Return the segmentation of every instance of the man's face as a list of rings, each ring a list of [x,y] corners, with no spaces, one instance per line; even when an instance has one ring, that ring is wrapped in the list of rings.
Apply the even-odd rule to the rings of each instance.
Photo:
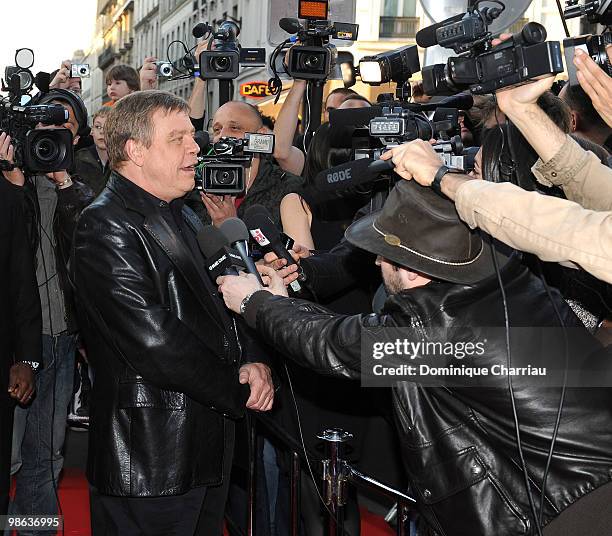
[[[255,114],[247,104],[238,102],[228,102],[220,107],[214,115],[212,128],[213,140],[215,143],[222,137],[232,137],[241,139],[245,137],[245,133],[250,132],[257,132],[261,130],[262,126]]]
[[[40,123],[36,126],[36,129],[44,129],[65,128],[71,131],[73,138],[73,144],[75,145],[78,143],[79,137],[77,134],[79,127],[79,125],[74,113],[73,107],[63,101],[54,100],[50,102],[53,104],[60,104],[68,111],[69,115],[67,122],[61,125],[47,125]]]
[[[324,121],[329,121],[329,114],[330,110],[338,108],[346,97],[347,96],[340,93],[335,93],[330,95],[326,101],[325,105],[324,116]]]
[[[158,197],[165,200],[173,200],[183,196],[194,188],[194,167],[197,162],[197,155],[200,149],[193,137],[195,132],[187,113],[174,111],[167,113],[161,110],[156,110],[151,118],[154,128],[151,144],[148,148],[141,146],[143,152],[141,162],[143,175],[150,184]]]
[[[388,295],[392,295],[401,292],[404,288],[400,273],[396,266],[383,257],[378,256],[375,263],[380,266],[384,285]]]
[[[92,127],[92,135],[95,145],[98,149],[102,151],[106,151],[106,143],[104,135],[104,126],[106,122],[106,117],[101,117],[99,116],[95,118]]]
[[[465,119],[465,114],[459,114],[458,119],[459,124],[461,128],[461,137],[464,147],[468,147],[473,145],[474,141],[473,133],[469,129],[466,124]]]
[[[81,96],[82,90],[82,85],[81,78],[79,77],[72,77],[70,78],[69,79],[69,84],[67,88],[68,89],[78,95]]]
[[[116,101],[125,96],[133,92],[129,87],[125,80],[110,80],[107,84],[107,94],[112,101]]]

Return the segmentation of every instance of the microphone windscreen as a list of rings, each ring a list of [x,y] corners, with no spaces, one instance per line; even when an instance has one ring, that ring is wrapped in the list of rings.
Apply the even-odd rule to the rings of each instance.
[[[244,220],[254,239],[261,245],[263,245],[258,238],[253,232],[259,230],[270,243],[280,240],[280,232],[269,217],[269,215],[259,212],[249,214],[245,214]]]
[[[192,35],[197,38],[200,38],[209,33],[212,31],[212,27],[207,23],[201,22],[194,27],[192,31]]]
[[[300,24],[298,19],[294,18],[281,18],[279,21],[279,25],[281,29],[288,33],[293,34],[297,33],[300,28]]]
[[[212,225],[208,225],[199,231],[196,238],[201,251],[206,258],[210,257],[227,245],[227,240],[221,231]]]
[[[51,80],[50,73],[40,71],[36,74],[34,79],[34,83],[41,93],[45,93],[49,92],[49,87]]]
[[[339,191],[371,182],[377,178],[377,173],[370,172],[369,167],[373,160],[364,158],[322,171],[314,177],[313,184],[316,189],[323,192],[328,191]]]
[[[222,223],[219,229],[230,245],[240,241],[249,241],[249,233],[247,228],[243,221],[238,218],[229,218]]]
[[[259,204],[255,204],[248,208],[245,212],[245,216],[242,218],[248,226],[248,222],[249,218],[250,218],[256,214],[262,214],[271,219],[269,212],[263,205]]]

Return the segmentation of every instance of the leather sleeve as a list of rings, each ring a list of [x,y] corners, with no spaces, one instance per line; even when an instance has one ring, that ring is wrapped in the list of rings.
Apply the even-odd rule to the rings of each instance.
[[[21,205],[21,198],[13,206],[11,237],[9,285],[10,289],[11,310],[14,317],[15,332],[14,341],[14,354],[16,362],[23,361],[42,363],[42,324],[41,309],[33,257],[26,231],[26,224]]]
[[[94,193],[88,186],[79,181],[78,177],[72,175],[73,185],[67,188],[57,190],[58,194],[58,199],[56,212],[59,222],[59,232],[61,236],[62,243],[68,252],[69,252],[77,222],[80,215],[84,208],[90,204],[94,199]]]
[[[233,417],[242,416],[249,391],[248,386],[239,385],[237,371],[233,365],[224,363],[166,306],[161,303],[144,256],[144,249],[138,231],[122,222],[101,221],[104,215],[86,211],[78,224],[75,236],[72,265],[79,300],[87,312],[95,329],[110,337],[109,344],[126,364],[148,381],[160,388],[184,393],[201,403]]]
[[[323,374],[355,379],[360,378],[361,360],[361,329],[366,325],[371,327],[382,322],[384,318],[374,315],[356,315],[350,316],[340,315],[315,304],[302,300],[281,297],[262,292],[254,296],[247,306],[247,313],[252,319],[255,312],[257,331],[281,353],[300,364]]]

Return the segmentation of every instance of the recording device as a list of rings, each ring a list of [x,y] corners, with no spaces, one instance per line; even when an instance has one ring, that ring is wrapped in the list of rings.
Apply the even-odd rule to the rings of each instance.
[[[257,243],[260,249],[263,253],[274,252],[279,259],[285,259],[288,266],[297,264],[289,252],[279,230],[271,219],[269,213],[266,208],[261,205],[255,205],[246,210],[243,220],[247,227],[253,240]],[[301,286],[297,280],[290,284],[291,289],[295,292],[301,291]],[[301,277],[303,281],[303,273]]]
[[[252,158],[255,154],[272,154],[274,150],[274,134],[246,133],[244,139],[224,137],[215,142],[211,142],[208,134],[203,132],[199,143],[201,150],[195,170],[195,177],[196,189],[215,195],[225,195],[240,196],[245,193],[246,187],[245,169],[250,167]]]
[[[335,46],[329,43],[330,38],[346,41],[356,41],[358,34],[358,25],[347,23],[331,22],[327,20],[319,20],[307,18],[303,26],[297,19],[283,18],[278,22],[281,28],[289,33],[296,34],[296,38],[301,44],[290,47],[286,59],[286,71],[293,79],[312,80],[326,80],[337,62],[337,50]],[[274,55],[279,54],[276,49]]]
[[[36,129],[37,124],[50,125],[62,125],[68,121],[69,113],[61,104],[47,104],[37,105],[30,99],[26,105],[21,105],[22,97],[28,98],[35,82],[41,84],[40,90],[48,89],[49,76],[39,72],[35,78],[29,69],[34,64],[34,55],[31,49],[18,49],[15,55],[16,66],[8,67],[4,75],[9,75],[2,84],[3,91],[8,91],[8,95],[0,100],[0,131],[10,136],[14,150],[13,165],[5,160],[0,160],[0,171],[10,171],[17,167],[27,175],[52,172],[70,168],[73,161],[73,137],[70,130],[63,128],[47,129]]]
[[[531,21],[509,39],[496,47],[492,46],[493,37],[487,28],[501,13],[505,8],[504,3],[493,0],[500,8],[487,7],[478,9],[478,2],[469,8],[468,12],[419,31],[417,35],[417,43],[425,48],[437,45],[453,49],[459,56],[449,58],[446,64],[437,64],[422,68],[423,88],[427,95],[451,95],[468,89],[475,94],[484,94],[493,92],[499,89],[523,84],[549,75],[563,72],[563,66],[560,43],[556,41],[546,42],[546,29],[541,25]]]
[[[197,234],[197,241],[200,249],[206,259],[205,264],[208,274],[214,283],[218,277],[224,275],[237,275],[246,269],[246,265],[237,251],[227,245],[225,235],[218,229],[211,225],[207,225]]]
[[[577,70],[573,62],[576,48],[580,48],[590,56],[608,76],[612,76],[612,66],[606,52],[606,46],[612,43],[612,33],[607,31],[602,34],[584,35],[573,38],[564,39],[564,53],[570,86],[579,85],[576,74]],[[568,19],[585,15],[591,24],[601,24],[607,27],[612,23],[612,0],[597,0],[580,3],[576,0],[567,0],[563,18]]]
[[[262,286],[263,284],[261,278],[253,260],[250,256],[248,247],[249,233],[244,223],[239,218],[229,218],[222,223],[219,229],[225,237],[228,244],[235,248],[245,265],[248,272],[256,276]]]
[[[90,68],[89,64],[71,64],[71,77],[74,78],[78,77],[79,78],[90,78]]]
[[[156,69],[156,74],[158,78],[171,78],[174,74],[174,68],[171,62],[165,61],[155,61]]]
[[[222,21],[216,30],[206,23],[200,23],[194,27],[193,32],[194,37],[203,37],[210,34],[208,49],[200,54],[199,60],[199,77],[204,80],[216,79],[221,80],[232,80],[238,76],[241,65],[253,66],[265,64],[265,48],[250,48],[243,50],[237,38],[240,33],[240,27],[233,21]]]

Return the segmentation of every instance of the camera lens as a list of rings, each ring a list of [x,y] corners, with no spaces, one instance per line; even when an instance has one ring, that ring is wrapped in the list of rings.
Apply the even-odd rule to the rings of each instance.
[[[33,147],[33,153],[38,160],[43,163],[49,163],[57,160],[61,153],[60,148],[55,141],[55,140],[50,137],[45,136],[37,139]]]
[[[79,69],[79,73],[82,75],[88,74],[87,73],[87,69],[86,67],[82,67]]]
[[[212,176],[212,180],[214,184],[225,186],[228,186],[236,183],[237,181],[236,171],[229,169],[220,169],[218,170],[214,170]]]
[[[231,59],[226,56],[218,56],[213,58],[211,62],[212,70],[218,72],[226,72],[230,70],[231,66]]]
[[[309,55],[305,57],[304,61],[304,65],[309,68],[311,69],[315,69],[319,68],[320,62],[320,57],[317,55],[312,54],[314,55]]]

